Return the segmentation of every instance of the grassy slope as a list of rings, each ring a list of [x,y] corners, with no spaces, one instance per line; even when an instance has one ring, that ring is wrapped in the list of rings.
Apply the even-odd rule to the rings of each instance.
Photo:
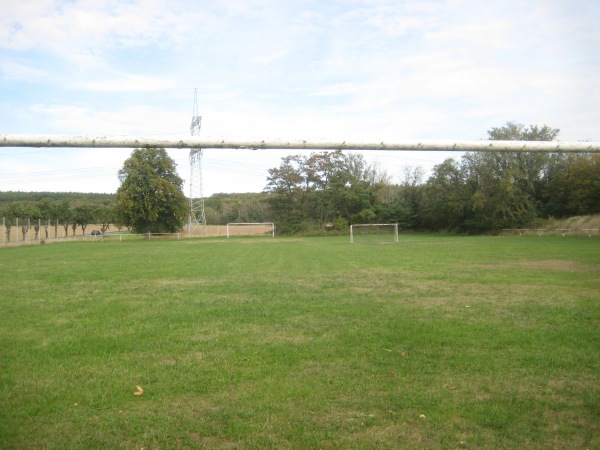
[[[576,216],[568,218],[562,219],[550,219],[544,222],[543,227],[551,228],[566,229],[600,229],[600,215],[589,215],[587,216]]]
[[[433,448],[595,448],[600,446],[600,337],[599,332],[600,240],[583,238],[468,237],[403,235],[399,245],[348,245],[346,239],[328,238],[268,240],[258,239],[83,243],[1,249],[0,263],[0,448],[219,448]],[[144,388],[143,396],[133,396],[137,384]]]

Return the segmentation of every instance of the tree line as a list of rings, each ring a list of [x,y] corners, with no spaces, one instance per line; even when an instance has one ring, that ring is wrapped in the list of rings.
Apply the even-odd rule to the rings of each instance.
[[[275,222],[280,233],[291,234],[337,229],[342,231],[351,223],[398,223],[402,228],[473,233],[493,232],[506,228],[526,228],[547,217],[559,218],[600,213],[600,155],[581,153],[509,152],[467,152],[458,159],[450,158],[435,166],[427,180],[422,168],[405,168],[399,183],[392,183],[390,174],[378,164],[369,164],[362,154],[325,151],[284,156],[279,167],[269,169],[263,193],[216,194],[204,200],[207,224],[224,224],[230,222]],[[182,192],[183,180],[177,175],[176,166],[164,149],[135,149],[118,174],[121,184],[116,194],[83,194],[23,193],[0,193],[0,217],[6,217],[7,236],[16,218],[29,218],[38,235],[39,219],[52,219],[63,228],[65,236],[80,227],[84,235],[88,223],[100,224],[103,233],[112,225],[119,228],[126,227],[137,232],[175,232],[181,230],[189,216],[189,201]],[[487,131],[490,140],[555,140],[559,133],[558,129],[509,122],[503,126]],[[50,225],[45,225],[46,238]],[[25,231],[23,222],[18,225]]]
[[[443,229],[475,233],[493,231],[508,228],[529,228],[541,219],[588,215],[600,213],[600,154],[528,153],[504,152],[500,153],[467,153],[459,160],[450,159],[435,167],[432,175],[420,189],[420,200],[414,209],[420,219],[415,225],[434,230]]]
[[[48,239],[52,233],[54,237],[58,236],[58,229],[61,229],[61,236],[75,235],[77,228],[81,228],[82,234],[86,235],[86,228],[91,224],[100,225],[102,234],[112,225],[120,229],[124,226],[118,218],[117,207],[114,203],[104,200],[100,203],[78,201],[73,203],[66,198],[55,200],[50,197],[38,201],[26,200],[0,204],[0,218],[3,218],[7,240],[10,240],[11,230],[15,225],[19,227],[24,239],[31,227],[35,232],[35,240],[39,237]],[[50,228],[54,228],[53,233]]]
[[[114,203],[116,198],[115,193],[71,192],[34,192],[12,191],[0,191],[0,206],[7,203],[18,202],[37,202],[46,199],[56,201],[68,200],[72,204],[87,203],[96,205],[101,204]]]
[[[278,168],[270,169],[266,189],[271,213],[280,230],[293,233],[328,227],[343,228],[350,223],[378,223],[395,222],[404,228],[474,233],[492,232],[507,228],[527,228],[541,219],[552,217],[559,218],[600,213],[600,155],[583,153],[509,152],[466,152],[460,159],[450,158],[435,166],[430,177],[425,181],[422,168],[405,169],[400,183],[392,184],[388,173],[379,167],[367,164],[361,155],[338,152],[285,156]],[[540,127],[509,122],[505,126],[490,129],[487,136],[491,140],[554,140],[560,131],[547,126]]]

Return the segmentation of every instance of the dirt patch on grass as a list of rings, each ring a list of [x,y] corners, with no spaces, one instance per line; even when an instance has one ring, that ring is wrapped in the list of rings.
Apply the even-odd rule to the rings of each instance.
[[[474,266],[474,267],[488,270],[492,269],[497,270],[524,270],[549,270],[561,272],[582,272],[599,271],[600,267],[596,265],[590,265],[568,260],[526,260],[510,263],[498,264],[482,265]]]
[[[351,438],[359,447],[363,441],[364,442],[384,448],[400,447],[415,448],[435,448],[440,444],[428,437],[430,433],[424,419],[422,424],[399,424],[393,423],[368,427],[361,431],[353,434]]]

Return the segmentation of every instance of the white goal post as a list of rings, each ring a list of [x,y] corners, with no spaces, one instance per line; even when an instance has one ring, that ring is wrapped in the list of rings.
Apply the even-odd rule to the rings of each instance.
[[[358,235],[379,236],[384,235],[390,235],[394,243],[398,243],[398,223],[389,223],[387,224],[356,224],[350,225],[350,243],[355,243],[355,237]],[[381,232],[382,229],[387,231],[385,233]],[[365,233],[361,233],[360,230],[365,230]]]
[[[288,141],[251,140],[237,141],[221,139],[217,140],[206,140],[198,136],[157,138],[153,137],[56,135],[6,134],[0,134],[0,147],[20,147],[97,148],[187,148],[216,149],[226,148],[235,149],[328,150],[378,150],[401,151],[467,151],[566,152],[575,152],[600,153],[600,142],[523,141],[457,140],[420,140],[393,142],[378,140],[370,143],[345,141],[341,142],[323,142],[306,140]]]
[[[273,237],[275,237],[275,224],[272,222],[263,222],[261,223],[227,223],[226,232],[227,238],[231,237],[230,236],[230,227],[238,227],[236,226],[245,227],[251,227],[258,228],[258,232],[252,234],[265,234],[269,233]],[[268,228],[266,227],[270,227],[270,231]]]

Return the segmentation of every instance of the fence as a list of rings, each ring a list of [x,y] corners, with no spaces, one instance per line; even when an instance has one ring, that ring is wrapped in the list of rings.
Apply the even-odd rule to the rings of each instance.
[[[81,225],[68,224],[66,228],[59,220],[52,219],[8,218],[4,217],[0,219],[0,246],[9,246],[81,240],[117,240],[121,241],[135,239],[179,239],[183,237],[226,237],[226,225],[208,225],[205,231],[198,229],[191,233],[186,229],[181,233],[164,233],[136,234],[125,231],[108,231],[112,226],[103,232],[101,224],[90,224],[85,227],[85,233]],[[262,226],[252,227],[241,234],[271,233],[274,225],[264,225]]]
[[[102,229],[102,225],[86,225],[85,229],[79,224],[65,224],[56,219],[46,219],[12,218],[2,217],[0,220],[0,242],[2,246],[33,244],[39,244],[49,242],[65,240],[88,239],[97,239],[103,237]]]

